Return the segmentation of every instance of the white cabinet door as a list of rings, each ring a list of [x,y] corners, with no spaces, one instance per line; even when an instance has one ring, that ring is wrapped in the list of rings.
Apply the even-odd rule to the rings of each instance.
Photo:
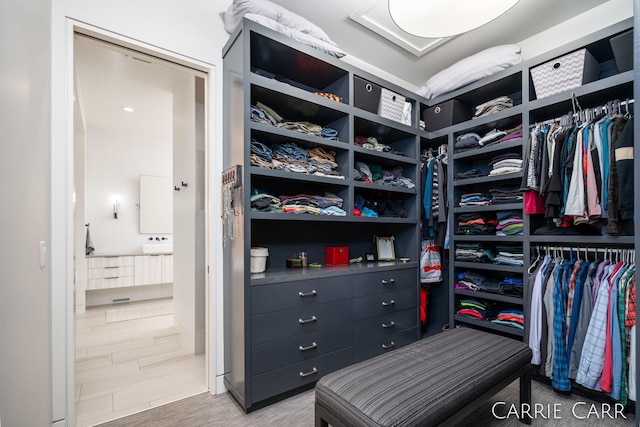
[[[162,283],[173,283],[173,255],[162,255],[162,271],[161,275]]]
[[[162,256],[159,254],[157,255],[144,255],[135,257],[135,285],[143,285],[158,284],[162,282]]]

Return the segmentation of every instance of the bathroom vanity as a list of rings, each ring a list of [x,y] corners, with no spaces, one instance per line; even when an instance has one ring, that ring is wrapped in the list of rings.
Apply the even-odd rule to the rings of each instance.
[[[156,253],[152,254],[136,253],[128,253],[126,254],[99,254],[87,256],[87,306],[113,303],[118,302],[168,297],[172,296],[173,268],[173,253]]]

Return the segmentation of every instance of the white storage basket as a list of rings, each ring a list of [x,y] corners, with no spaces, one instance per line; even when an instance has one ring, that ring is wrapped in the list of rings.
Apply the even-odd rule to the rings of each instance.
[[[599,76],[599,67],[598,63],[588,50],[583,49],[576,51],[535,67],[531,69],[531,75],[533,82],[537,99],[539,99],[578,87],[584,84],[597,80]]]
[[[402,122],[404,105],[405,103],[405,97],[398,94],[383,87],[381,91],[379,111],[379,116],[399,122]]]

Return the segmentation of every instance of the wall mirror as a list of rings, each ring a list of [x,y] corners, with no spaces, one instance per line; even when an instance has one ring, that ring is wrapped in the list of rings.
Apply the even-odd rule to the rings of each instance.
[[[140,233],[169,234],[173,234],[173,193],[172,178],[155,176],[140,175],[140,205],[139,209],[140,217]]]

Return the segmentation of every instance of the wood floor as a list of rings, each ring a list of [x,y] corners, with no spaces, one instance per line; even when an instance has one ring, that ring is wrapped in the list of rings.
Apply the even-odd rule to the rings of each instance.
[[[166,306],[172,299],[153,300],[88,308],[85,313],[76,315],[75,403],[76,409],[76,426],[80,427],[96,425],[202,393],[207,391],[204,354],[195,355],[175,328],[173,314],[154,315],[155,311],[149,307],[155,304]],[[106,322],[107,310],[131,309],[130,313],[126,311],[121,315],[108,317],[119,321]],[[130,314],[134,317],[138,315],[153,316],[139,319],[123,320]]]
[[[310,390],[255,411],[247,415],[228,393],[213,396],[205,393],[111,422],[100,427],[277,427],[314,427],[314,391]],[[631,427],[635,426],[635,416],[631,412],[612,418],[603,411],[599,403],[574,395],[565,395],[554,392],[550,386],[534,381],[532,385],[532,402],[545,409],[533,420],[532,426],[565,427]],[[517,380],[491,398],[458,427],[523,427],[514,413],[505,419],[500,419],[493,415],[493,406],[498,402],[506,402],[501,408],[509,408],[511,404],[519,408],[519,381]],[[499,409],[495,412],[500,416],[506,416],[506,410]],[[587,417],[591,405],[595,405],[596,411]],[[574,416],[573,411],[575,404],[577,409]],[[553,410],[547,408],[557,408],[557,414]],[[611,409],[610,414],[615,414]]]

